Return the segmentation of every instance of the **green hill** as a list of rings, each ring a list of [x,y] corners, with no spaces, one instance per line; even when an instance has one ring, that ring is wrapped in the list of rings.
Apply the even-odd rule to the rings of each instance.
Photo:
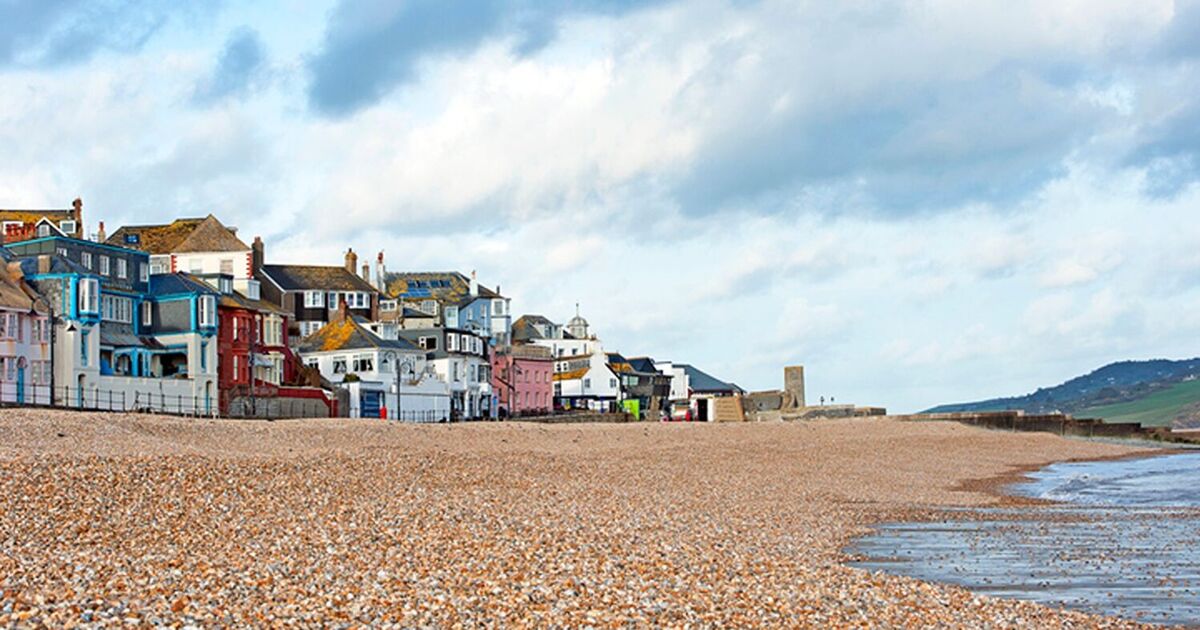
[[[1155,392],[1139,400],[1095,407],[1079,410],[1074,415],[1080,418],[1100,418],[1108,422],[1139,422],[1147,426],[1170,426],[1176,418],[1189,412],[1195,413],[1195,408],[1200,400],[1200,379],[1179,382],[1167,388]]]

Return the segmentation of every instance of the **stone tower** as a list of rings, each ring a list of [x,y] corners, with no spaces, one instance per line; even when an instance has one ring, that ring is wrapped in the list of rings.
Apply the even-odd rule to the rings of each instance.
[[[784,369],[784,397],[783,406],[789,408],[801,408],[806,406],[805,395],[805,379],[803,366],[786,366]]]

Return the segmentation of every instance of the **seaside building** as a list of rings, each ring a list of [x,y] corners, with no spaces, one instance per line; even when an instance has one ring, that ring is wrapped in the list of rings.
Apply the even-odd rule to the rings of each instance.
[[[82,240],[85,236],[82,212],[83,200],[76,198],[69,209],[0,209],[0,243],[12,243],[39,238],[47,238],[53,236],[63,236]]]
[[[55,320],[53,360],[54,400],[57,404],[117,409],[134,408],[204,414],[215,412],[217,355],[215,337],[218,326],[215,291],[202,284],[177,275],[150,276],[147,253],[58,235],[8,244],[7,249],[20,260],[23,275],[43,297]]]
[[[255,276],[261,283],[262,298],[280,307],[287,313],[292,329],[289,334],[294,344],[313,334],[339,317],[340,304],[344,301],[351,314],[370,322],[378,321],[379,291],[368,281],[369,269],[361,277],[355,273],[358,258],[352,249],[346,252],[344,266],[284,265],[264,264],[264,245],[260,238],[256,238],[253,245],[252,268]]]
[[[442,325],[449,328],[469,331],[487,340],[489,346],[504,347],[511,343],[512,323],[510,313],[510,300],[502,295],[498,287],[494,290],[481,286],[473,271],[469,278],[458,272],[384,272],[384,293],[387,298],[391,298],[416,310],[439,317]]]
[[[421,422],[448,421],[452,416],[450,387],[438,375],[426,352],[405,339],[388,340],[377,335],[366,326],[367,320],[355,315],[343,299],[331,322],[299,342],[299,352],[306,366],[320,373],[322,377],[348,392],[350,406],[345,411],[350,418],[384,418]]]
[[[238,237],[236,228],[227,227],[211,214],[205,217],[178,219],[168,224],[125,226],[120,228],[105,240],[106,244],[142,251],[150,254],[151,275],[184,272],[197,276],[223,274],[233,279],[233,289],[254,300],[260,299],[258,283],[252,275],[252,249]]]
[[[439,377],[448,385],[451,398],[451,412],[454,419],[479,419],[495,417],[496,409],[493,404],[490,353],[486,338],[470,330],[443,327],[425,330],[402,330],[398,332],[400,339],[407,341],[423,351]]]
[[[535,415],[553,412],[554,400],[553,374],[554,363],[548,348],[531,345],[514,345],[507,348],[494,351],[492,355],[492,379],[499,413],[506,416]]]
[[[49,306],[25,280],[21,266],[7,251],[0,249],[0,289],[0,402],[21,404],[46,404],[50,402],[53,362],[51,350],[51,321],[49,317]]]

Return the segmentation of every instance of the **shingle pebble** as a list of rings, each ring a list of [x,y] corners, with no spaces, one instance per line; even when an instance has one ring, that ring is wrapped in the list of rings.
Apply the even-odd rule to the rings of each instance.
[[[1121,455],[1131,449],[1034,434],[993,432],[944,423],[905,423],[884,419],[731,425],[530,425],[517,423],[423,426],[342,420],[259,423],[23,410],[0,411],[0,625],[443,627],[781,627],[1135,627],[1129,622],[974,595],[961,589],[845,567],[842,549],[875,522],[934,513],[940,506],[993,504],[999,498],[964,483],[1056,460]]]

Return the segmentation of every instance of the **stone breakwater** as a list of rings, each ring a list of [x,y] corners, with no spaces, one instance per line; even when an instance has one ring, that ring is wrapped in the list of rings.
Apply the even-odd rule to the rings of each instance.
[[[232,625],[511,626],[820,627],[854,626],[1133,627],[1128,622],[977,596],[961,589],[849,568],[841,549],[873,523],[929,513],[938,506],[994,504],[1000,499],[967,482],[1059,460],[1124,455],[1131,449],[1040,434],[990,432],[953,423],[904,423],[883,419],[807,423],[543,425],[513,423],[409,427],[372,421],[220,422],[11,410],[0,412],[0,625],[97,625],[106,623]]]

